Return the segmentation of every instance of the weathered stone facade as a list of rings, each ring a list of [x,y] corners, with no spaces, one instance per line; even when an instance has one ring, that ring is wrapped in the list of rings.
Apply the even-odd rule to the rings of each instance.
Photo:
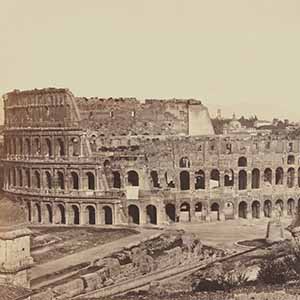
[[[122,99],[76,98],[67,89],[45,89],[21,92],[14,91],[4,96],[5,121],[4,140],[4,190],[26,205],[29,219],[32,223],[77,224],[119,224],[132,222],[137,224],[221,220],[237,218],[251,218],[270,217],[276,205],[283,215],[292,215],[295,211],[300,195],[300,141],[270,135],[264,136],[237,135],[233,136],[215,136],[207,109],[198,100],[147,100],[141,103],[135,99]]]

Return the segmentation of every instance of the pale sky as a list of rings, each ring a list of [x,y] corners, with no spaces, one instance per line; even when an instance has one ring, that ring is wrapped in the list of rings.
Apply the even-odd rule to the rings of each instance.
[[[257,114],[261,118],[277,117],[300,121],[300,0],[294,0],[107,0],[0,0],[0,94],[16,89],[27,89],[49,87],[67,87],[77,96],[92,96],[109,97],[130,96],[140,98],[200,98],[209,109],[211,116],[215,116],[217,108],[221,108],[224,115],[228,116],[235,112],[237,116]]]

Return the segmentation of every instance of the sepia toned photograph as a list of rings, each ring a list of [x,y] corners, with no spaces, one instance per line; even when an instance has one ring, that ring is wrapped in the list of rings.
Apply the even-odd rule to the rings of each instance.
[[[300,0],[8,0],[0,0],[0,300],[300,300]]]

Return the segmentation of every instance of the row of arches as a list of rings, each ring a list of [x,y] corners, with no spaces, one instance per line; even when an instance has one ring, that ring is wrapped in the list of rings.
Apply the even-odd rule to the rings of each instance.
[[[56,171],[54,177],[51,172],[46,170],[47,171],[42,172],[38,170],[30,171],[30,169],[10,168],[8,174],[8,186],[15,186],[42,189],[40,188],[44,188],[50,190],[56,188],[64,190],[67,182],[69,188],[75,190],[80,190],[80,183],[81,179],[76,171],[71,171],[68,180],[65,177],[64,172],[60,171]],[[84,174],[85,176],[83,179],[86,189],[91,190],[95,190],[96,186],[95,176],[94,173],[89,171]],[[44,176],[44,180],[43,180],[42,176]]]
[[[59,203],[54,205],[50,203],[46,203],[42,204],[37,202],[32,204],[28,201],[26,204],[27,207],[28,221],[33,223],[48,224],[60,224],[77,225],[84,224],[93,225],[97,224],[97,211],[95,205],[86,205],[82,210],[78,204],[73,204],[69,206],[67,211],[65,204]],[[102,222],[104,224],[113,224],[113,211],[110,206],[104,205],[101,209],[100,213]]]
[[[65,157],[68,151],[66,146],[65,139],[61,137],[56,138],[48,137],[43,138],[39,137],[32,138],[26,137],[27,138],[19,137],[11,137],[5,136],[5,150],[8,155],[21,155],[28,156],[43,155],[47,157]],[[71,155],[76,156],[80,155],[80,147],[79,138],[74,137],[70,139],[68,146]]]

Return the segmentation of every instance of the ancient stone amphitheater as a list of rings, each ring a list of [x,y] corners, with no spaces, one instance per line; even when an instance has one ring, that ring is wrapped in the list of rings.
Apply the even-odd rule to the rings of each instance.
[[[174,222],[203,222],[215,220],[225,221],[236,218],[257,218],[270,217],[276,206],[283,215],[294,215],[300,196],[300,141],[269,135],[215,135],[207,109],[199,100],[151,100],[139,101],[133,98],[76,98],[69,90],[49,88],[40,90],[22,91],[17,90],[4,95],[5,118],[3,167],[4,171],[4,191],[26,207],[28,220],[33,223],[50,224],[164,224]]]

